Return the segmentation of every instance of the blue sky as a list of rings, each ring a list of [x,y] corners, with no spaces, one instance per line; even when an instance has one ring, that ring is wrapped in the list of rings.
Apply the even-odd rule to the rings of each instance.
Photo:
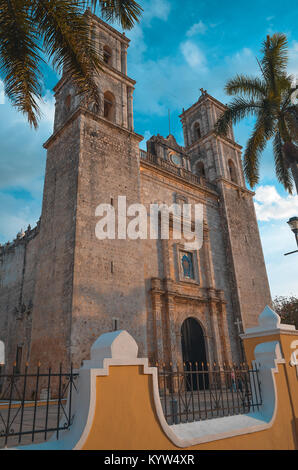
[[[168,109],[171,113],[171,130],[179,143],[183,144],[182,130],[178,115],[198,99],[201,86],[216,98],[226,103],[230,100],[224,93],[225,81],[238,73],[259,74],[256,57],[260,57],[261,44],[268,34],[283,32],[287,34],[289,45],[289,72],[298,77],[298,9],[293,6],[293,1],[253,0],[248,4],[239,1],[155,0],[139,0],[145,11],[140,24],[126,34],[131,40],[128,58],[128,74],[137,81],[134,97],[135,130],[147,139],[154,134],[168,135]],[[58,78],[54,72],[45,66],[44,100],[41,105],[43,116],[38,131],[31,130],[24,117],[11,108],[7,100],[0,107],[0,244],[13,239],[21,228],[26,228],[29,223],[34,226],[40,215],[46,154],[41,144],[52,134],[54,103],[52,89]],[[289,218],[298,214],[298,196],[289,196],[276,181],[270,144],[263,155],[260,183],[256,188],[255,204],[272,295],[298,295],[297,270],[298,253],[284,258],[284,253],[295,249],[294,237],[286,223]],[[244,147],[253,123],[246,119],[235,128],[236,140]],[[0,90],[0,104],[3,97]]]

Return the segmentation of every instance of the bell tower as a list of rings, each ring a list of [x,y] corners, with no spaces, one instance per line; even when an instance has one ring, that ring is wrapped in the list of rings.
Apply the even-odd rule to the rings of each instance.
[[[146,314],[143,259],[139,240],[119,239],[98,239],[95,231],[98,220],[96,209],[101,204],[108,204],[114,209],[116,221],[118,212],[118,196],[126,196],[126,206],[140,202],[139,142],[144,138],[133,131],[133,93],[135,81],[127,76],[126,58],[129,41],[127,37],[88,12],[92,37],[102,60],[102,69],[96,78],[101,99],[99,107],[77,95],[72,81],[64,75],[55,88],[56,108],[53,134],[44,145],[47,150],[47,160],[40,233],[40,253],[33,305],[33,324],[30,363],[53,363],[59,358],[68,365],[73,360],[75,366],[79,366],[82,360],[87,359],[92,343],[101,334],[116,329],[125,329],[136,338],[141,354],[146,354]]]
[[[188,109],[184,110],[180,117],[182,122],[184,135],[185,145],[190,156],[191,154],[192,168],[195,173],[204,165],[205,178],[211,182],[215,182],[217,178],[223,178],[234,182],[242,187],[246,187],[243,172],[241,158],[241,146],[236,143],[234,137],[233,129],[231,128],[226,137],[216,137],[214,131],[214,127],[217,120],[224,111],[226,107],[221,103],[206,92],[205,90],[201,89],[201,95],[198,101]]]
[[[247,189],[243,171],[241,153],[242,147],[236,143],[232,127],[226,136],[218,136],[213,129],[220,115],[225,111],[226,106],[208,94],[206,90],[201,89],[201,95],[196,103],[182,113],[180,117],[182,122],[186,150],[190,156],[191,160],[192,171],[204,177],[218,191],[221,216],[222,230],[225,236],[227,260],[231,277],[231,290],[233,294],[233,306],[235,318],[239,324],[246,328],[256,325],[258,316],[266,306],[271,304],[271,297],[262,248],[253,200],[254,193]]]

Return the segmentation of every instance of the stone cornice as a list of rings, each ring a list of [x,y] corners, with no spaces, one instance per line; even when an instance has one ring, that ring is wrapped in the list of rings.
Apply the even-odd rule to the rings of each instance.
[[[225,136],[218,135],[214,130],[210,131],[195,142],[190,145],[186,147],[187,152],[191,151],[197,146],[200,144],[204,143],[208,138],[213,137],[217,138],[218,140],[222,141],[239,150],[242,150],[243,147],[234,141],[229,138]]]
[[[227,303],[224,297],[223,291],[215,289],[201,287],[198,283],[191,284],[193,288],[197,288],[199,291],[199,295],[197,295],[190,293],[188,287],[192,287],[189,284],[182,281],[176,281],[167,279],[151,278],[151,284],[152,286],[151,291],[152,295],[159,295],[167,297],[171,297],[173,299],[178,299],[181,301],[191,301],[204,303],[208,303],[212,302],[216,303],[225,304]],[[187,292],[181,292],[181,288],[187,284]]]
[[[49,147],[64,131],[75,119],[82,115],[87,116],[94,120],[98,122],[102,122],[111,127],[123,132],[133,138],[138,142],[142,141],[144,137],[132,131],[118,125],[94,113],[83,107],[79,107],[76,111],[74,111],[61,127],[55,131],[52,135],[43,145],[44,149],[48,149]]]
[[[229,186],[233,188],[242,193],[249,195],[253,197],[255,194],[256,193],[241,186],[236,183],[226,179],[227,178],[220,177],[215,180],[217,182],[223,182],[224,184]]]
[[[222,103],[216,99],[212,96],[207,93],[205,94],[200,96],[197,102],[195,103],[186,110],[183,110],[182,114],[178,117],[183,118],[192,111],[193,111],[195,107],[199,104],[201,105],[202,104],[206,102],[211,101],[224,111],[227,109],[227,106]]]
[[[149,140],[148,142],[153,142],[159,144],[168,148],[174,151],[177,151],[182,154],[187,158],[189,159],[190,158],[184,147],[180,146],[176,141],[175,137],[172,135],[170,135],[166,138],[158,134],[159,135],[152,136]]]
[[[103,72],[107,73],[112,76],[117,78],[121,77],[122,81],[126,81],[128,86],[134,86],[136,83],[136,81],[132,79],[118,70],[111,66],[103,62],[102,62],[101,66]],[[53,90],[55,94],[56,95],[64,85],[66,82],[71,81],[70,76],[66,74],[62,76],[62,77],[58,82],[53,89]]]
[[[86,10],[86,14],[91,17],[91,19],[99,24],[102,28],[107,30],[111,35],[118,39],[122,42],[128,45],[131,41],[130,39],[126,37],[125,33],[121,33],[111,26],[102,20],[90,11]]]

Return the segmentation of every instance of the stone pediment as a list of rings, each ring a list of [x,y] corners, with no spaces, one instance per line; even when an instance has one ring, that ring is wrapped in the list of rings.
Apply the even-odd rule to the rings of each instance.
[[[187,155],[186,151],[185,153],[185,148],[179,145],[176,140],[174,136],[171,134],[166,138],[158,134],[156,136],[152,136],[149,140],[148,142],[151,142],[157,144],[163,145],[176,151],[183,154]]]

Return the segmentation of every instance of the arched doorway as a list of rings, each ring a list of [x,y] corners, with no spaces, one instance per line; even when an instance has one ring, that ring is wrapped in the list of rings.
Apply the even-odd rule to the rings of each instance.
[[[185,371],[196,370],[200,371],[197,373],[187,374],[187,388],[192,388],[195,390],[200,389],[209,388],[208,373],[203,373],[202,371],[207,368],[207,357],[204,334],[203,330],[199,322],[194,318],[189,317],[182,323],[181,331],[182,351],[183,357],[183,361],[185,365]],[[201,367],[203,363],[205,367]],[[195,366],[196,362],[198,366]]]

